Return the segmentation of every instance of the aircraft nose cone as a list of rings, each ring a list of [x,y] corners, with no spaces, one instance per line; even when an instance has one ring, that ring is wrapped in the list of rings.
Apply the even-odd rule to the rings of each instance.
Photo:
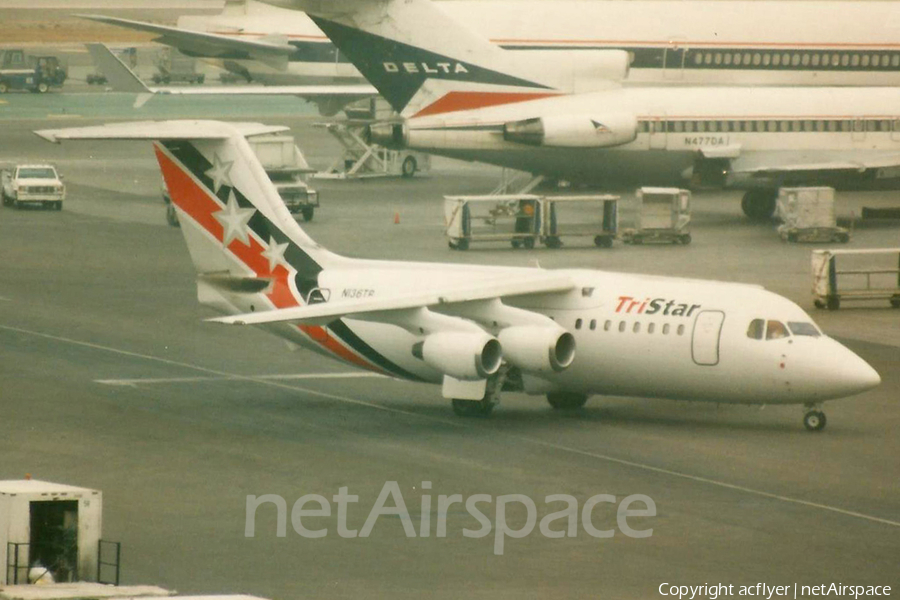
[[[876,387],[881,384],[881,378],[877,371],[861,358],[850,350],[836,343],[837,347],[822,371],[823,383],[829,388],[841,396],[848,396],[858,394]]]

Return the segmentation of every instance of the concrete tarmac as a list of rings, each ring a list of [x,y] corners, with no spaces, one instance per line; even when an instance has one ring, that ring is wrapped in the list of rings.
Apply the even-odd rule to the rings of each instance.
[[[124,582],[161,584],[184,593],[242,592],[280,599],[313,597],[458,598],[588,597],[657,598],[660,585],[750,585],[890,585],[897,593],[900,550],[900,407],[900,313],[873,303],[829,313],[812,309],[809,246],[781,242],[771,225],[750,224],[740,213],[738,193],[696,194],[692,245],[624,247],[602,250],[573,241],[560,250],[517,251],[497,243],[452,253],[443,238],[441,197],[445,193],[487,193],[496,182],[499,170],[437,159],[432,174],[409,181],[317,182],[323,205],[305,230],[320,243],[341,254],[374,258],[599,268],[760,283],[806,307],[823,327],[871,363],[885,380],[878,390],[826,405],[828,428],[818,435],[803,430],[800,407],[749,408],[622,398],[594,398],[578,413],[554,413],[543,399],[509,393],[490,420],[457,420],[437,388],[370,376],[306,352],[289,352],[279,340],[257,330],[203,324],[211,313],[196,303],[194,273],[179,231],[165,225],[158,176],[149,143],[46,143],[31,135],[31,129],[94,124],[93,116],[44,120],[5,119],[0,130],[0,160],[49,160],[65,173],[70,196],[63,212],[0,209],[0,479],[33,477],[102,489],[105,497],[104,539],[122,540]],[[653,528],[650,538],[634,539],[621,534],[613,503],[600,503],[592,511],[596,529],[617,529],[613,538],[593,538],[579,525],[576,537],[548,538],[536,529],[524,539],[506,538],[503,555],[494,554],[494,532],[480,539],[463,536],[481,525],[458,503],[439,515],[437,495],[524,494],[537,502],[537,521],[565,505],[543,501],[548,494],[572,494],[581,507],[590,496],[645,494],[655,501],[657,516],[630,518],[634,529]],[[306,539],[292,529],[290,507],[306,493],[330,498],[344,486],[360,500],[349,508],[348,527],[360,530],[386,481],[397,481],[418,534],[423,494],[432,496],[429,537],[407,537],[400,517],[381,516],[368,538],[339,537],[336,517],[303,517],[305,527],[329,529],[322,539]],[[242,118],[289,125],[314,166],[325,168],[338,147],[306,117],[273,116],[262,108]],[[257,511],[255,537],[245,537],[247,495],[279,494],[287,502],[286,536],[278,537],[275,507],[266,504]],[[856,228],[849,248],[898,246],[898,229],[890,226]],[[842,195],[842,211],[897,203],[894,193]],[[525,510],[512,504],[507,519],[512,529],[525,524]],[[478,506],[495,523],[496,501]],[[447,537],[436,537],[436,523],[445,516]]]

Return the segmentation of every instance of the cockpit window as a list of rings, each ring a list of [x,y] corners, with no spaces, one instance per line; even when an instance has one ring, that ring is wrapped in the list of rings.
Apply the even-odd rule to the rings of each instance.
[[[792,334],[799,336],[819,337],[822,334],[814,324],[807,322],[789,322],[788,326]]]
[[[770,320],[767,323],[766,339],[769,340],[787,338],[790,334],[784,324],[778,321]]]
[[[762,319],[754,319],[750,324],[747,331],[747,337],[752,339],[761,340],[763,337],[765,329],[765,321]]]

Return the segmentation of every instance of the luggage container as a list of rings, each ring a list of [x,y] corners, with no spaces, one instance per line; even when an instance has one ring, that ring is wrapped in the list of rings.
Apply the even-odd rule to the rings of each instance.
[[[512,247],[531,249],[540,241],[549,248],[560,248],[563,236],[591,237],[597,247],[610,247],[617,231],[617,196],[603,195],[577,196],[552,196],[548,197],[526,194],[509,195],[446,196],[444,206],[446,231],[451,249],[467,250],[471,242],[490,241],[508,242]]]
[[[641,187],[635,193],[636,202],[627,227],[619,227],[623,243],[640,244],[647,242],[690,244],[691,235],[688,229],[691,217],[690,208],[691,193],[687,190],[675,188]]]
[[[837,226],[836,222],[834,202],[834,189],[829,187],[794,187],[792,188],[780,188],[776,206],[776,214],[783,222],[777,229],[783,240],[790,242],[832,242],[847,243],[851,237],[848,230]]]
[[[886,249],[863,249],[859,250],[829,249],[814,250],[811,257],[813,280],[814,303],[816,307],[837,310],[844,300],[888,300],[892,308],[900,308],[900,247]]]
[[[102,493],[96,490],[29,479],[10,481],[0,481],[0,563],[5,567],[0,573],[0,585],[84,581],[97,581],[101,535]]]

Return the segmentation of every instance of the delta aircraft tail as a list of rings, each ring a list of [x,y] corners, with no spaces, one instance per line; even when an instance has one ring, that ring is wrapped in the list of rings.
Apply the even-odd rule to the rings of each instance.
[[[325,2],[297,0],[284,5],[307,11],[316,24],[351,61],[397,112],[406,117],[423,116],[542,98],[562,93],[553,78],[529,68],[522,58],[493,44],[454,20],[439,7],[427,0],[346,0]]]

